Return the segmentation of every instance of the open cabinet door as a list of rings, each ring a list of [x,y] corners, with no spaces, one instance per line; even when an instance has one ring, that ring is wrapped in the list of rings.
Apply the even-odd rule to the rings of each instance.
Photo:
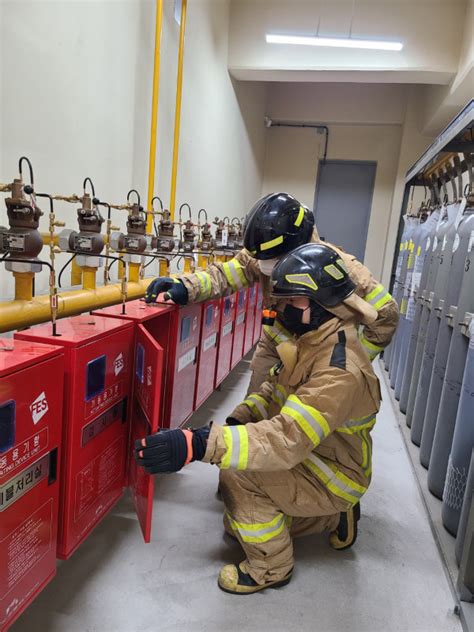
[[[129,481],[136,512],[146,544],[150,542],[153,504],[154,484],[154,477],[147,474],[144,469],[136,464],[133,453],[136,440],[158,431],[160,419],[161,400],[162,388],[164,378],[163,369],[163,349],[144,327],[140,323],[137,330],[135,356],[135,369],[131,421],[131,438],[129,468]]]

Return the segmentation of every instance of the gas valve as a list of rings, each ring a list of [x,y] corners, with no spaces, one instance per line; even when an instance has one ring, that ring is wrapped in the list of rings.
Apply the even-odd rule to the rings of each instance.
[[[191,213],[191,209],[188,203],[183,203],[179,209],[179,221],[180,225],[181,237],[178,248],[179,252],[188,254],[192,254],[195,250],[195,246],[196,234],[194,230],[194,225],[192,221]],[[188,210],[189,216],[185,223],[183,229],[182,215],[182,211],[185,206]]]
[[[155,236],[146,234],[146,214],[143,208],[140,204],[140,197],[137,191],[133,189],[128,193],[127,200],[129,203],[130,193],[135,192],[139,200],[131,206],[127,220],[127,233],[117,232],[112,233],[110,239],[110,244],[113,249],[117,251],[124,251],[127,253],[126,260],[132,263],[142,263],[143,259],[142,255],[148,250],[156,248],[158,240]]]
[[[170,210],[164,209],[162,213],[162,218],[158,224],[158,236],[156,248],[157,252],[170,253],[175,249],[174,233],[174,225],[170,218]]]
[[[215,241],[210,231],[211,226],[208,222],[207,217],[207,213],[204,208],[199,210],[198,217],[198,222],[201,228],[201,232],[199,240],[197,246],[199,252],[206,253],[211,253],[215,247]],[[205,213],[205,222],[202,224],[200,220],[201,213]]]
[[[28,260],[24,263],[6,263],[7,270],[14,271],[24,271],[39,272],[42,264],[30,262],[35,259],[41,251],[43,246],[41,236],[38,230],[39,224],[39,218],[44,214],[36,204],[32,194],[29,200],[24,193],[24,187],[21,179],[15,179],[12,185],[12,197],[5,200],[9,222],[9,228],[4,227],[0,228],[1,235],[0,250],[5,253],[10,253],[16,258]]]
[[[244,246],[243,243],[243,227],[241,221],[237,218],[233,218],[232,222],[235,222],[236,232],[234,242],[235,240],[235,247],[236,251],[238,251],[242,250]]]
[[[93,198],[84,190],[81,208],[77,209],[77,216],[79,231],[65,229],[59,233],[58,242],[60,250],[77,253],[76,260],[79,267],[99,267],[103,264],[100,256],[105,244],[104,238],[100,231],[104,220],[98,207],[99,200],[95,197],[93,186],[91,182]],[[88,177],[84,182],[84,188],[86,183],[91,180]]]
[[[216,231],[215,244],[216,242],[216,250],[222,251],[228,249],[229,231],[228,226],[225,221],[225,217],[223,221],[216,217],[213,223],[217,226]]]
[[[238,234],[236,225],[232,223],[231,222],[228,226],[228,235],[227,248],[230,250],[234,251],[238,251],[239,249],[237,245],[237,240]]]
[[[191,220],[186,220],[183,231],[183,237],[180,241],[179,246],[179,251],[186,253],[193,253],[194,251],[196,234],[194,230],[194,226]]]
[[[9,223],[9,227],[0,227],[0,253],[9,253],[16,259],[25,259],[25,262],[11,262],[5,261],[6,269],[13,272],[40,272],[42,268],[40,262],[35,260],[41,251],[43,246],[42,238],[38,230],[39,220],[43,213],[36,203],[33,186],[33,176],[31,163],[23,156],[20,160],[20,178],[14,180],[12,184],[12,196],[5,199]],[[30,170],[31,185],[24,185],[22,177],[22,161],[27,160]]]

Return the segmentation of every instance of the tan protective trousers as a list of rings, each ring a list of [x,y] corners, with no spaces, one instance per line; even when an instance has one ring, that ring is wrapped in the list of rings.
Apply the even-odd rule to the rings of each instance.
[[[257,344],[251,363],[250,368],[252,372],[247,392],[247,395],[259,391],[261,386],[267,379],[271,368],[280,361],[280,359],[276,350],[276,344],[270,341],[266,334],[262,331],[261,337]]]
[[[220,488],[225,506],[224,524],[226,531],[238,539],[245,551],[247,562],[247,571],[256,582],[260,584],[283,579],[294,566],[292,538],[336,529],[340,518],[340,512],[348,510],[348,503],[332,494],[301,464],[289,471],[267,472],[220,470]]]

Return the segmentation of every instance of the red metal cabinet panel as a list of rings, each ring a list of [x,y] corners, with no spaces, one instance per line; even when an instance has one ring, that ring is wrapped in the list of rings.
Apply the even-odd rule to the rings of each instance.
[[[235,321],[235,317],[237,296],[235,293],[221,299],[221,314],[219,332],[218,352],[215,379],[215,387],[218,387],[229,373],[232,353],[233,339],[233,332]]]
[[[56,550],[59,494],[59,479],[64,363],[63,350],[50,346],[13,340],[8,342],[12,349],[0,352],[0,630],[6,631],[56,573]]]
[[[235,319],[234,334],[231,363],[231,368],[232,370],[243,357],[243,348],[245,328],[247,301],[247,289],[237,291],[236,314]]]
[[[214,377],[216,368],[218,349],[218,340],[220,321],[221,303],[220,299],[206,301],[202,304],[201,331],[197,375],[195,401],[194,409],[197,409],[214,390]]]
[[[161,382],[164,376],[163,369],[163,349],[143,326],[139,324],[136,333],[134,384],[132,400],[131,421],[131,437],[129,461],[129,482],[136,511],[143,534],[145,542],[150,542],[152,518],[154,486],[154,477],[147,474],[144,469],[136,464],[134,457],[134,449],[135,441],[158,431],[161,411]]]
[[[196,378],[201,316],[201,304],[192,304],[181,307],[171,305],[154,303],[148,304],[139,300],[126,303],[126,313],[122,314],[122,306],[115,306],[101,310],[95,313],[105,316],[133,321],[137,324],[142,324],[164,350],[165,354],[165,369],[164,392],[162,396],[162,415],[160,423],[161,427],[178,427],[185,423],[193,411]]]
[[[261,284],[257,284],[257,290],[256,305],[254,327],[254,331],[253,344],[256,344],[260,338],[261,334],[262,324],[262,317],[263,295]]]
[[[133,327],[127,322],[87,315],[58,321],[58,337],[52,337],[49,325],[43,325],[15,335],[20,339],[36,342],[53,342],[64,347],[65,359],[65,378],[62,452],[63,456],[57,556],[62,559],[69,558],[120,497],[124,489],[129,437],[129,426],[127,422],[127,403],[130,392],[130,376],[132,361]]]
[[[246,318],[245,331],[243,349],[243,355],[245,355],[249,352],[253,345],[254,335],[255,313],[256,308],[257,284],[253,284],[248,290]]]

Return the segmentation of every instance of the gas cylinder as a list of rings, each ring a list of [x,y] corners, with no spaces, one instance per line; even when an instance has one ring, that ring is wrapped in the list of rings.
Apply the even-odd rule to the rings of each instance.
[[[405,241],[403,245],[403,254],[398,282],[397,284],[395,300],[399,306],[400,320],[398,327],[390,360],[389,368],[390,386],[394,389],[395,383],[396,373],[400,351],[401,337],[402,337],[401,324],[404,319],[404,300],[405,286],[407,281],[407,277],[409,277],[412,264],[414,243],[412,238],[418,226],[418,220],[412,216],[405,216],[405,221],[407,228],[405,235]]]
[[[474,318],[471,319],[469,328],[466,332],[469,338],[469,346],[466,361],[450,456],[449,459],[443,497],[442,516],[443,524],[450,533],[456,535],[458,527],[472,452],[474,445],[474,426],[473,421],[474,399]]]
[[[463,214],[461,206],[461,214],[458,229],[453,243],[448,287],[445,301],[439,305],[439,309],[436,314],[439,321],[439,325],[432,373],[428,396],[422,436],[420,447],[420,461],[424,467],[428,467],[430,459],[435,429],[438,416],[438,411],[446,368],[446,363],[451,340],[452,329],[448,324],[447,318],[451,307],[458,304],[467,252],[471,233],[474,228],[474,208],[466,207]]]
[[[440,320],[438,316],[439,305],[446,297],[453,246],[456,233],[456,220],[459,209],[459,202],[447,206],[448,219],[445,224],[445,228],[439,238],[441,246],[437,250],[437,260],[434,265],[437,266],[436,277],[433,290],[427,298],[429,315],[425,341],[421,363],[421,369],[418,381],[418,385],[413,412],[411,431],[411,439],[415,444],[420,445],[422,433],[428,394],[432,371]]]
[[[431,492],[438,497],[442,498],[449,455],[451,451],[452,440],[457,412],[468,348],[468,339],[462,332],[460,325],[467,325],[466,313],[474,313],[474,251],[474,231],[471,230],[468,245],[468,251],[464,263],[462,283],[457,307],[451,307],[448,316],[448,323],[452,328],[451,340],[446,364],[446,368],[440,400],[428,472],[428,486]]]
[[[440,215],[436,231],[431,249],[431,255],[428,259],[427,263],[429,267],[426,286],[421,295],[422,310],[421,314],[413,365],[413,370],[406,412],[407,418],[407,425],[411,426],[421,367],[430,313],[429,306],[429,298],[434,289],[439,262],[439,257],[441,250],[444,236],[449,226],[447,210],[443,205],[440,211]]]
[[[409,323],[408,330],[409,332],[406,339],[406,353],[405,368],[403,372],[400,394],[400,410],[406,414],[409,393],[413,372],[413,363],[414,363],[423,306],[422,295],[426,288],[430,271],[433,254],[432,251],[432,246],[437,228],[440,213],[439,209],[434,209],[424,226],[427,232],[427,236],[421,243],[421,251],[415,262],[415,268],[413,276],[413,290],[407,310],[407,319]],[[407,417],[407,425],[410,426],[409,421]]]

